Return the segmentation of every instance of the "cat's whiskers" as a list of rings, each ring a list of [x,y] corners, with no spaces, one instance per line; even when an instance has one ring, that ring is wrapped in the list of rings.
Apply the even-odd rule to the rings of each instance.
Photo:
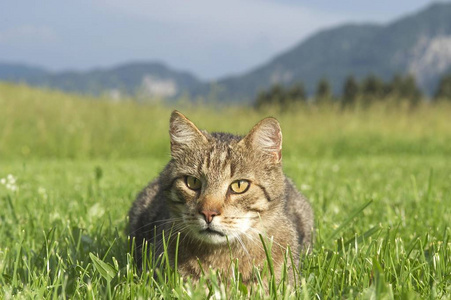
[[[181,217],[176,217],[174,218],[170,218],[157,221],[152,222],[155,223],[160,223],[170,221],[180,221],[184,219]]]
[[[288,249],[287,245],[284,246],[276,241],[271,237],[270,237],[265,233],[262,232],[257,229],[253,228],[251,228],[251,230],[265,238],[266,238],[271,241],[271,243],[276,245],[280,247],[285,253]],[[295,253],[290,251],[291,254],[296,260],[300,258],[300,253]],[[261,240],[260,243],[261,245]]]
[[[182,218],[168,218],[170,219],[166,219],[152,222],[153,223],[148,223],[142,226],[135,229],[136,230],[131,231],[129,235],[132,236],[137,232],[143,229],[144,228],[152,226],[152,231],[153,229],[153,227],[157,227],[162,226],[169,223],[173,222],[182,221]],[[146,233],[151,231],[149,230],[148,230],[144,232]],[[161,223],[157,225],[156,224],[156,223]]]
[[[186,230],[188,229],[189,231],[189,227],[186,224],[182,223],[179,224],[177,224],[171,228],[167,231],[163,231],[155,236],[154,239],[160,241],[153,247],[155,247],[155,251],[156,253],[160,253],[160,252],[164,246],[162,239],[165,238],[165,242],[167,243],[171,240],[176,239],[178,234],[182,234],[184,240],[188,234],[186,234]],[[180,239],[179,242],[180,244]]]
[[[243,249],[249,258],[250,258],[250,255],[247,248],[240,235],[241,234],[235,233],[233,235],[236,240],[240,243]]]
[[[184,234],[182,240],[179,242],[183,244],[188,237],[189,239],[188,238],[188,242],[190,238],[191,239],[190,235],[188,234]],[[190,231],[189,228],[188,231]]]
[[[160,253],[164,245],[161,239],[164,233],[166,240],[173,238],[173,236],[179,233],[182,233],[182,237],[180,243],[188,242],[191,244],[197,244],[199,248],[206,242],[201,239],[195,238],[197,234],[194,228],[199,226],[198,222],[199,218],[196,218],[194,214],[187,213],[183,213],[181,217],[167,219],[144,225],[140,229],[153,225],[155,227],[147,232],[156,231],[160,232],[154,236],[154,241],[161,241],[155,244],[154,247],[155,253]],[[261,218],[258,216],[251,217],[247,216],[238,216],[234,217],[223,217],[219,226],[224,233],[225,234],[238,242],[247,256],[251,257],[246,245],[250,242],[250,245],[256,245],[260,250],[264,251],[260,240],[257,236],[261,234],[265,236],[262,232],[252,227],[247,228],[246,231],[242,231],[240,222],[235,222],[243,220],[256,219]],[[167,227],[166,231],[160,227]],[[249,242],[246,242],[243,238],[244,237]],[[166,225],[171,224],[171,227]],[[154,223],[160,223],[157,225]]]
[[[158,237],[162,234],[156,232],[160,232],[164,231],[168,232],[172,230],[170,229],[175,227],[174,226],[179,223],[173,222],[167,222],[169,223],[159,225],[157,226],[154,225],[151,229],[147,230],[143,230],[142,233],[145,235],[155,233],[158,233],[157,234],[153,237]],[[169,224],[172,224],[169,226],[165,226]],[[180,223],[180,224],[184,224],[182,223]]]
[[[230,232],[229,236],[232,236],[233,239],[237,239],[240,244],[247,249],[246,245],[253,245],[255,244],[263,250],[263,246],[261,248],[260,241],[257,237],[258,236],[253,236],[252,232],[249,232],[248,229],[253,229],[250,226],[247,230],[243,231],[242,230],[241,224],[233,223],[234,226],[229,226],[228,231]],[[243,238],[244,236],[245,240]]]
[[[249,242],[255,246],[257,246],[260,250],[264,251],[264,249],[261,244],[261,241],[252,235],[251,233],[247,232],[242,232],[242,234],[246,237]]]
[[[172,219],[171,219],[159,225],[149,224],[149,226],[154,225],[153,229],[147,231],[143,231],[143,233],[145,233],[160,232],[154,236],[153,239],[158,239],[164,234],[162,233],[169,234],[173,232],[183,231],[183,227],[186,226],[184,222],[178,222]],[[165,228],[167,224],[171,224],[171,226],[167,226],[167,228]]]

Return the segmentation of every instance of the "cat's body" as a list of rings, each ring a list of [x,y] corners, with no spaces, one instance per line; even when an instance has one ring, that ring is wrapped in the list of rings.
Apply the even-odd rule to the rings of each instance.
[[[271,118],[265,119],[255,126],[245,138],[229,134],[200,132],[191,122],[178,112],[174,112],[171,117],[171,151],[172,159],[157,179],[151,183],[139,194],[130,211],[130,233],[139,248],[144,240],[154,244],[157,256],[163,251],[162,242],[163,230],[166,237],[172,232],[172,237],[168,249],[169,259],[174,263],[176,233],[180,232],[178,251],[178,270],[182,276],[191,276],[196,279],[209,267],[220,270],[226,275],[232,266],[231,261],[236,259],[244,282],[252,281],[253,268],[263,266],[266,256],[260,237],[261,235],[268,245],[272,243],[271,252],[276,276],[280,277],[287,246],[291,251],[296,265],[299,253],[311,248],[313,224],[313,212],[308,202],[296,189],[292,182],[283,174],[281,166],[281,147],[282,137],[278,122]]]

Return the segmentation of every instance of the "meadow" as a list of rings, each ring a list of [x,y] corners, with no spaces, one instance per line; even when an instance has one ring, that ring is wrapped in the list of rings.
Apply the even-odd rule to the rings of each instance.
[[[247,298],[250,292],[253,298],[308,299],[351,298],[368,299],[451,299],[451,293],[451,161],[451,103],[421,104],[414,109],[400,105],[377,104],[370,107],[344,110],[331,106],[316,107],[301,106],[285,111],[274,109],[261,111],[240,107],[214,107],[201,103],[137,103],[131,99],[118,102],[0,83],[0,298],[51,299],[65,298],[92,299],[178,298],[182,299],[217,298]],[[261,271],[262,278],[273,283],[267,291],[259,284],[248,288],[239,282],[239,274],[232,275],[229,287],[220,284],[213,270],[196,285],[169,268],[154,278],[152,271],[138,272],[129,251],[126,231],[128,210],[137,193],[162,170],[169,158],[168,123],[173,108],[179,109],[200,127],[212,131],[225,131],[244,134],[259,120],[268,115],[276,116],[281,123],[284,138],[283,151],[284,170],[310,200],[315,212],[315,244],[312,254],[303,256],[299,279],[293,287],[284,282],[273,282],[268,268]]]

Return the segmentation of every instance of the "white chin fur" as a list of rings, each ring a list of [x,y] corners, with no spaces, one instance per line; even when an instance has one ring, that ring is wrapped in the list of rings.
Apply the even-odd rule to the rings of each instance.
[[[204,233],[197,233],[196,236],[196,238],[206,243],[216,245],[227,244],[227,242],[231,242],[233,239],[232,237],[224,236],[218,234]]]
[[[191,229],[190,234],[192,235],[198,240],[202,242],[214,245],[227,244],[227,242],[232,242],[235,238],[232,236],[228,236],[220,230],[217,229],[213,227],[212,230],[217,232],[219,233],[205,231],[208,227],[204,226],[206,227],[200,228],[199,227]]]

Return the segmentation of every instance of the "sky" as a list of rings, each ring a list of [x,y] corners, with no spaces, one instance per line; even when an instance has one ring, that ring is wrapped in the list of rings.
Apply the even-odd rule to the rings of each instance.
[[[320,30],[346,23],[386,23],[424,8],[436,1],[428,0],[342,0],[338,1],[326,0],[176,0],[42,0],[38,1],[6,0],[0,2],[0,62],[31,64],[54,71],[71,70],[86,70],[111,67],[133,61],[161,62],[176,70],[188,71],[203,80],[212,80],[248,71],[270,60],[277,55],[288,50]]]

